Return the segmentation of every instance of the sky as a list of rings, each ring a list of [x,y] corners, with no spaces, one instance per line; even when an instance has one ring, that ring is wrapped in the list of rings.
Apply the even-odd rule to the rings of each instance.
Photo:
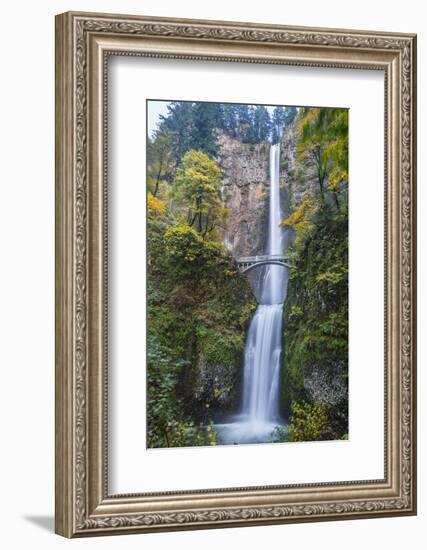
[[[147,115],[148,127],[148,134],[151,138],[154,130],[155,130],[160,119],[160,115],[167,115],[167,105],[171,102],[167,101],[155,101],[148,101],[148,111]]]

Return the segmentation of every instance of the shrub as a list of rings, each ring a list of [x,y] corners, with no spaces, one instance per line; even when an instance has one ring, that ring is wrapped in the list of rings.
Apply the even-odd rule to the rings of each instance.
[[[191,421],[182,417],[180,404],[176,396],[176,387],[180,370],[185,367],[186,362],[174,359],[170,350],[160,344],[155,336],[149,335],[148,340],[147,413],[147,443],[149,448],[162,447],[177,447],[199,445],[216,445],[216,434],[212,426],[202,427],[197,426]]]
[[[337,438],[333,427],[333,423],[330,414],[330,409],[328,405],[322,402],[318,402],[313,404],[304,401],[299,403],[294,401],[292,404],[292,413],[290,419],[289,433],[290,437],[290,441],[310,441],[331,440]]]

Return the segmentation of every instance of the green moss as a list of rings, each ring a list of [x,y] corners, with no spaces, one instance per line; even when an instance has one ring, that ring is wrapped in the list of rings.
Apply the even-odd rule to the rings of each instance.
[[[244,349],[244,335],[241,333],[237,333],[226,334],[212,330],[202,326],[197,331],[200,349],[204,355],[205,359],[208,364],[221,364],[231,368],[235,367],[239,363],[239,359]]]
[[[304,370],[312,365],[320,365],[325,368],[338,363],[347,364],[348,348],[348,234],[346,210],[338,213],[326,208],[317,212],[313,219],[313,226],[303,240],[294,244],[292,248],[292,266],[288,287],[288,292],[284,316],[285,333],[281,390],[283,410],[286,416],[290,415],[292,401],[301,402],[309,399],[304,387]]]

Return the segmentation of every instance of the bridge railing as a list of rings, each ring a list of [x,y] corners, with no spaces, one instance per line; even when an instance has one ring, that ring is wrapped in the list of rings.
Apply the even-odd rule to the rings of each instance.
[[[274,255],[260,255],[248,257],[240,257],[235,259],[239,263],[265,262],[266,261],[272,260],[281,261],[289,260],[289,256],[278,254]]]

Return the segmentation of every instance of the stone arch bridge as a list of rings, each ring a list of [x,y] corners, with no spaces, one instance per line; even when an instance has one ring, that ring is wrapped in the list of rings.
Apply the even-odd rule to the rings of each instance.
[[[243,274],[255,268],[267,265],[278,265],[284,267],[290,268],[289,260],[289,256],[281,255],[259,255],[261,256],[241,257],[236,258],[236,262],[239,269]]]

